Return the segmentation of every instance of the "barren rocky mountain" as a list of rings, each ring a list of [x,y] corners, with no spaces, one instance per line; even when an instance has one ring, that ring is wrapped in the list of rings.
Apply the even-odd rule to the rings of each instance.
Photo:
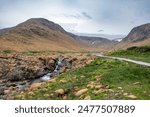
[[[127,37],[124,38],[123,41],[129,41],[136,42],[145,40],[149,38],[150,38],[150,23],[146,24],[133,28],[129,34],[128,33]]]
[[[59,25],[42,18],[32,18],[14,27],[0,30],[0,41],[1,45],[0,49],[3,50],[11,49],[19,51],[26,50],[52,50],[56,51],[60,50],[65,51],[69,50],[71,51],[82,50],[82,44],[81,44],[73,39],[72,37],[68,35],[66,31],[60,26]]]
[[[56,24],[55,23],[42,18],[32,18],[14,27],[0,30],[0,41],[1,45],[0,50],[15,50],[19,51],[30,50],[34,50],[39,51],[43,50],[62,51],[91,51],[96,49],[101,51],[102,50],[109,49],[108,47],[114,43],[104,38],[93,37],[79,36],[66,32],[60,25]]]
[[[150,45],[150,23],[146,24],[133,28],[130,32],[121,42],[116,45],[115,49],[123,49],[133,46],[141,46]]]
[[[77,36],[77,38],[75,39],[77,39],[89,46],[91,48],[97,48],[102,49],[102,48],[106,50],[108,50],[112,49],[117,42],[116,41],[112,41],[105,38],[99,37],[95,37],[81,36]]]

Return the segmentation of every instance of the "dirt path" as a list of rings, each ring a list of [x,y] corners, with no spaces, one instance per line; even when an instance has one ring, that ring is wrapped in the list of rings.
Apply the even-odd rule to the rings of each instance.
[[[130,59],[117,57],[107,56],[103,55],[99,53],[92,53],[91,55],[104,58],[117,59],[118,60],[125,61],[133,63],[140,65],[141,65],[145,66],[150,67],[150,63],[139,61],[134,60]]]

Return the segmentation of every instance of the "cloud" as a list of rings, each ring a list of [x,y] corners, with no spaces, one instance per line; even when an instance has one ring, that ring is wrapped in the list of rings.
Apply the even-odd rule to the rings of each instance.
[[[105,31],[101,29],[99,30],[98,31],[98,32],[102,32]]]
[[[33,17],[42,17],[55,22],[58,23],[64,24],[63,27],[65,27],[65,23],[67,26],[69,30],[69,25],[67,25],[68,23],[73,24],[78,24],[74,28],[70,28],[79,32],[84,31],[88,33],[92,32],[93,33],[98,33],[99,28],[100,29],[104,29],[103,33],[112,34],[127,34],[133,27],[146,23],[150,22],[150,12],[149,14],[150,9],[149,4],[150,4],[150,0],[0,0],[0,24],[2,28],[13,26],[17,25],[17,24],[26,20]]]
[[[81,14],[88,19],[92,19],[92,17],[88,14],[86,12],[82,12]]]

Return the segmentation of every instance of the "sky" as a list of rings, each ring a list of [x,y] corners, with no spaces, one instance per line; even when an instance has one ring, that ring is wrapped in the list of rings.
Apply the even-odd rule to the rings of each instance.
[[[45,18],[49,20],[59,24],[66,30],[70,32],[79,33],[101,34],[120,35],[127,35],[133,27],[141,25],[141,24],[150,23],[150,0],[0,0],[0,29],[14,26],[30,18]]]

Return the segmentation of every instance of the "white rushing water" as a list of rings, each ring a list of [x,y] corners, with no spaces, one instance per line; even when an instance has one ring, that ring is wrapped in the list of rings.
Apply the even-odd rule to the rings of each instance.
[[[49,73],[45,75],[40,78],[42,81],[46,81],[51,79],[51,77],[52,73]]]
[[[46,81],[51,79],[54,74],[57,75],[55,74],[59,74],[59,68],[61,65],[64,58],[60,58],[62,57],[58,58],[58,60],[55,66],[55,67],[54,71],[50,73],[49,71],[49,73],[45,75],[40,78],[41,81]]]

